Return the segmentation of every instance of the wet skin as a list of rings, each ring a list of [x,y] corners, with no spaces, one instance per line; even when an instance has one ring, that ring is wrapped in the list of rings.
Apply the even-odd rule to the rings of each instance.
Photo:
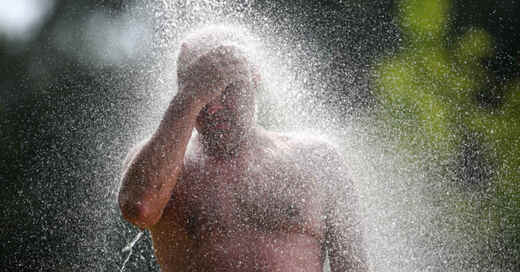
[[[151,229],[157,257],[163,271],[179,271],[179,266],[188,271],[321,271],[324,259],[325,199],[326,191],[318,186],[317,178],[308,166],[309,162],[302,157],[304,150],[296,151],[296,146],[302,144],[285,137],[259,130],[256,134],[256,144],[241,154],[226,160],[220,160],[205,155],[201,146],[197,144],[188,151],[183,173],[161,218]]]
[[[249,84],[239,76],[244,60],[228,56],[229,48],[202,56],[192,69],[191,78],[183,79],[187,82],[171,103],[159,127],[154,135],[131,153],[125,167],[119,201],[123,216],[131,223],[151,231],[155,252],[162,271],[322,271],[325,256],[329,255],[332,271],[367,271],[366,259],[356,210],[357,200],[349,174],[335,149],[324,141],[316,138],[295,137],[266,131],[254,124],[254,84]],[[182,45],[185,50],[190,45]]]

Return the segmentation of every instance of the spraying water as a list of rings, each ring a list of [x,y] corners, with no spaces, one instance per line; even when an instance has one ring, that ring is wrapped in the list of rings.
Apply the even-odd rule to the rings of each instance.
[[[441,91],[445,95],[454,95],[474,77],[483,85],[495,82],[484,70],[477,55],[488,56],[501,47],[494,47],[485,31],[476,29],[463,33],[450,33],[461,39],[432,50],[421,48],[398,58],[393,53],[403,44],[387,3],[396,2],[413,4],[420,7],[399,9],[415,13],[403,23],[412,30],[422,24],[430,28],[420,33],[422,38],[430,38],[468,18],[466,27],[481,19],[504,31],[500,39],[515,42],[514,27],[506,22],[515,20],[514,0],[495,7],[491,2],[484,6],[463,1],[304,1],[247,1],[102,1],[50,1],[42,14],[56,9],[34,27],[43,30],[32,35],[30,41],[10,42],[2,38],[2,58],[7,60],[0,110],[2,118],[2,179],[6,185],[2,196],[7,208],[3,210],[2,241],[7,247],[3,268],[15,271],[159,271],[149,236],[122,221],[116,202],[122,161],[130,148],[153,132],[169,102],[176,92],[175,59],[178,42],[187,33],[201,26],[224,23],[246,29],[259,43],[258,57],[265,79],[264,91],[258,101],[258,121],[266,128],[308,135],[323,135],[341,148],[360,193],[370,264],[373,271],[519,271],[495,268],[492,263],[507,251],[518,266],[518,250],[505,247],[490,254],[495,239],[486,234],[503,227],[506,235],[515,235],[516,225],[488,209],[481,209],[480,200],[490,197],[488,179],[477,179],[472,189],[453,186],[444,170],[430,163],[428,152],[406,153],[383,135],[389,130],[360,105],[373,106],[369,89],[358,77],[370,72],[365,64],[374,61],[378,54],[391,53],[384,72],[394,79],[404,78],[416,83],[413,77],[392,77],[397,74],[425,73],[430,80],[416,88]],[[507,136],[509,124],[498,111],[489,118],[471,120],[487,134]],[[421,101],[423,108],[437,114],[424,123],[446,120],[446,104],[435,95]],[[440,28],[436,24],[446,19],[443,13],[432,21],[422,19],[436,12],[446,12],[450,2],[469,12]],[[495,64],[514,71],[516,54],[498,54]],[[517,175],[515,158],[505,156],[503,170],[512,180]],[[412,123],[398,123],[394,132],[406,135],[411,130],[421,133]],[[454,137],[442,125],[431,136]],[[503,208],[518,213],[511,198],[504,198]],[[515,141],[503,141],[495,148],[510,150]],[[510,95],[518,95],[518,83],[509,85]],[[504,113],[519,108],[509,102]],[[20,22],[3,22],[8,30]],[[461,201],[461,196],[472,200],[473,207]],[[8,13],[12,1],[2,1]],[[512,196],[519,189],[512,187],[506,188]],[[469,13],[479,9],[480,19]],[[486,107],[499,102],[495,96]],[[473,144],[465,148],[475,154]],[[468,108],[452,108],[460,113]],[[423,67],[440,69],[423,71]],[[490,114],[479,110],[482,117]],[[470,62],[460,60],[469,57]]]
[[[152,110],[148,115],[142,115],[141,123],[148,124],[135,135],[135,143],[142,139],[153,130],[172,96],[176,93],[176,49],[181,38],[188,32],[203,25],[226,23],[245,29],[253,34],[256,53],[265,85],[258,101],[258,123],[267,128],[282,131],[297,131],[301,134],[312,135],[321,135],[341,146],[347,162],[353,171],[357,189],[360,193],[370,265],[373,271],[471,271],[475,268],[473,259],[478,258],[478,245],[480,240],[453,226],[463,223],[457,215],[449,214],[448,204],[439,202],[439,198],[431,197],[435,193],[450,194],[446,188],[424,183],[430,175],[438,175],[439,181],[444,178],[442,174],[422,166],[421,154],[412,162],[408,161],[410,154],[403,154],[390,142],[385,142],[377,132],[377,125],[369,115],[362,113],[345,117],[339,115],[316,99],[329,86],[323,82],[316,81],[316,75],[320,63],[328,61],[321,54],[313,53],[311,40],[296,35],[298,26],[288,22],[272,9],[271,14],[259,13],[254,1],[232,4],[222,1],[166,1],[144,4],[154,17],[154,45],[155,63],[147,74],[154,78],[153,92],[147,108]],[[134,245],[141,236],[141,231],[122,252],[130,251],[121,268],[123,270],[129,259]],[[349,77],[354,71],[347,71],[343,76]]]

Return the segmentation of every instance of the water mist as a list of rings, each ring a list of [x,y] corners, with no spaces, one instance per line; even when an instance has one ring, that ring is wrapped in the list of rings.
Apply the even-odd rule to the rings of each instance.
[[[371,270],[379,271],[474,271],[471,261],[478,253],[471,245],[479,242],[460,229],[452,229],[459,219],[446,208],[447,203],[438,203],[431,195],[435,193],[449,194],[449,189],[428,187],[424,182],[430,175],[439,175],[439,180],[443,179],[442,175],[423,166],[427,161],[418,156],[414,162],[410,162],[409,156],[396,148],[394,144],[380,137],[377,121],[366,111],[350,111],[351,115],[341,115],[318,98],[334,86],[329,85],[335,80],[320,81],[316,74],[324,73],[320,64],[332,62],[327,57],[326,50],[309,37],[297,35],[299,26],[284,16],[284,11],[271,7],[268,12],[260,12],[260,8],[274,4],[259,4],[249,0],[239,4],[223,1],[164,1],[156,3],[147,2],[136,9],[148,9],[144,13],[153,17],[153,62],[145,75],[153,79],[147,81],[150,85],[141,87],[148,90],[150,96],[139,109],[145,109],[134,122],[139,124],[135,132],[129,131],[134,140],[128,146],[138,143],[155,129],[169,101],[176,94],[176,55],[179,41],[187,33],[204,25],[223,24],[243,29],[250,34],[263,79],[262,91],[258,99],[257,122],[267,129],[323,137],[340,148],[348,165],[352,169],[355,185],[361,196],[362,215]],[[130,252],[142,233],[132,230],[125,238],[131,242],[123,252]],[[150,249],[138,258],[134,258],[129,262],[137,262],[152,258]],[[344,69],[343,77],[350,77],[358,72]],[[351,92],[366,92],[368,90],[353,86]],[[120,269],[132,270],[127,264],[128,256]],[[112,189],[114,195],[119,184],[115,182]],[[328,71],[333,76],[335,71]]]

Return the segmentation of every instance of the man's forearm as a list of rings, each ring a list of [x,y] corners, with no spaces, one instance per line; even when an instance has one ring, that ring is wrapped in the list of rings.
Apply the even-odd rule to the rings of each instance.
[[[158,128],[152,136],[134,156],[124,174],[122,185],[119,196],[119,202],[124,218],[142,228],[146,228],[156,223],[161,216],[162,212],[168,201],[182,169],[185,151],[191,135],[197,115],[201,107],[189,97],[178,95],[171,102]]]

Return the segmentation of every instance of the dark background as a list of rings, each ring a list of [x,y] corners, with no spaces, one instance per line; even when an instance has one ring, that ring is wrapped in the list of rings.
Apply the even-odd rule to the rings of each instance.
[[[93,39],[83,35],[91,16],[101,13],[107,18],[118,18],[135,4],[131,1],[58,0],[39,30],[27,41],[19,41],[0,34],[0,179],[2,186],[0,220],[0,266],[2,271],[117,271],[127,254],[120,251],[136,234],[137,230],[122,220],[116,202],[120,164],[137,134],[144,134],[141,123],[153,109],[147,101],[153,100],[151,91],[141,87],[152,83],[149,74],[158,58],[153,33],[158,30],[157,21],[150,20],[148,26],[152,39],[139,44],[132,54],[124,55],[114,62],[104,62],[92,54]],[[399,29],[395,20],[395,3],[385,0],[375,1],[257,1],[243,6],[271,17],[281,16],[293,38],[312,44],[314,56],[324,60],[314,68],[319,72],[310,81],[326,82],[327,88],[315,92],[316,99],[342,116],[369,109],[374,102],[370,93],[369,70],[378,57],[393,53],[401,47]],[[493,72],[495,83],[519,77],[520,39],[520,1],[490,1],[455,1],[450,29],[452,35],[458,35],[471,26],[482,27],[494,36],[496,55],[484,63]],[[152,253],[149,238],[137,244],[127,267],[129,271],[158,271]],[[356,71],[353,79],[342,76],[347,69]],[[58,33],[66,33],[67,42],[57,42]],[[140,16],[146,16],[146,11],[141,10]]]

